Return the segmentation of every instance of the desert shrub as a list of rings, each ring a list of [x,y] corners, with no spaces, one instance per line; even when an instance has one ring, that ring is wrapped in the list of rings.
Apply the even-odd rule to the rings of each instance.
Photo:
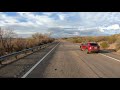
[[[96,36],[98,37],[94,37],[94,41],[96,42],[107,41],[107,37],[105,36]]]
[[[0,28],[0,56],[14,52],[20,51],[24,49],[31,48],[35,46],[37,46],[42,44],[46,44],[54,41],[56,39],[50,38],[50,35],[46,34],[37,33],[33,34],[30,38],[20,38],[16,37],[17,35],[18,34],[14,33],[14,31],[8,28],[4,29]]]
[[[79,39],[74,39],[73,42],[75,43],[79,43]]]
[[[12,29],[8,28],[0,28],[0,44],[1,52],[4,53],[9,53],[13,52],[13,46],[14,46],[12,42],[14,37],[16,36],[16,35]]]
[[[100,42],[100,46],[105,49],[106,48],[110,47],[109,46],[109,44],[105,41],[101,43]]]
[[[83,42],[82,38],[73,38],[75,39],[71,39],[73,43],[79,43]]]
[[[67,40],[69,38],[64,37],[66,38],[62,38],[63,40]]]
[[[4,47],[3,49],[1,46],[0,51],[0,56],[3,56],[5,53]]]
[[[25,49],[26,47],[25,43],[26,43],[24,39],[20,38],[18,38],[14,40],[14,51],[19,51]]]
[[[112,36],[109,36],[107,41],[108,41],[109,44],[111,44],[115,42],[116,41],[116,37]]]
[[[116,50],[119,50],[120,48],[120,40],[118,38],[116,41]]]

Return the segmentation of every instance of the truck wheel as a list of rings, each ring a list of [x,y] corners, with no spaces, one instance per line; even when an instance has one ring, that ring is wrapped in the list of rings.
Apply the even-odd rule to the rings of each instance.
[[[88,52],[87,50],[87,54],[90,54],[89,50]]]
[[[99,52],[100,51],[95,52],[98,54]]]
[[[81,47],[80,49],[82,51],[83,51]]]
[[[83,51],[81,47],[80,45],[80,50]]]

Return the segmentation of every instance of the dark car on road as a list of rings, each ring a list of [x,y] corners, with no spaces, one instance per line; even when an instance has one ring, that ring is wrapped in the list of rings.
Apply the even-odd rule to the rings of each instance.
[[[100,45],[99,47],[98,43],[94,42],[89,42],[87,43],[81,43],[80,48],[81,51],[87,51],[87,54],[94,52],[98,53],[100,50]]]

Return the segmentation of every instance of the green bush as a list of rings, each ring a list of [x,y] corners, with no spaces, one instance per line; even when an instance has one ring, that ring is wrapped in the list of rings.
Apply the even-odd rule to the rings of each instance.
[[[82,41],[82,39],[80,38],[71,38],[67,40],[70,41],[74,43],[81,43]]]
[[[105,49],[106,48],[110,47],[109,46],[109,44],[105,41],[101,43],[100,46]]]
[[[116,47],[117,52],[120,48],[120,44],[117,43],[116,46]]]
[[[111,44],[115,42],[116,40],[117,39],[113,36],[109,36],[111,37],[108,37],[108,43]]]
[[[79,43],[79,40],[77,39],[73,39],[73,43]]]

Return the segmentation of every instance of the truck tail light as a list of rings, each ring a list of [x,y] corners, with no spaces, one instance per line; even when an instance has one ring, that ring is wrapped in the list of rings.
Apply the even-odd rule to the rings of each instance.
[[[89,49],[92,49],[92,47],[89,47]]]

